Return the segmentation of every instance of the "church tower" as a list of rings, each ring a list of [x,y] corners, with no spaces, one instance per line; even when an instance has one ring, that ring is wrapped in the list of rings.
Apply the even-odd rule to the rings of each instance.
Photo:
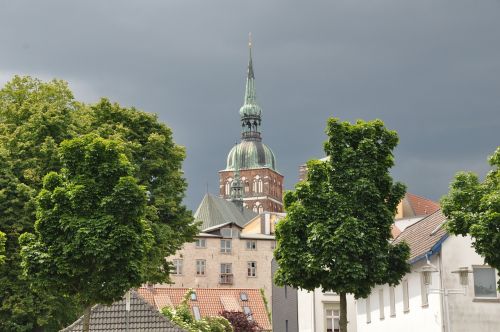
[[[283,212],[282,198],[283,188],[283,176],[277,171],[275,155],[269,147],[263,143],[260,130],[262,119],[262,109],[257,103],[255,85],[255,79],[252,60],[252,44],[250,39],[249,44],[249,59],[244,102],[239,111],[242,131],[241,142],[233,147],[228,154],[226,169],[219,171],[220,181],[220,195],[225,199],[232,201],[256,212]]]

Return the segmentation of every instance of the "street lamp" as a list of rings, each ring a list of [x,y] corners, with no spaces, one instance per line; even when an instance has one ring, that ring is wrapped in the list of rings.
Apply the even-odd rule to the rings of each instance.
[[[468,278],[468,274],[473,272],[466,267],[461,267],[457,270],[451,272],[453,273],[457,273],[459,276],[459,281],[461,286],[465,288],[468,287],[469,282]]]
[[[467,288],[469,283],[468,274],[472,272],[468,267],[461,267],[451,272],[458,274],[460,285],[463,287],[460,289],[452,289],[442,288],[430,289],[429,286],[432,282],[432,273],[439,272],[439,270],[427,260],[427,262],[419,271],[421,275],[426,288],[428,294],[433,293],[444,294],[444,302],[445,314],[447,326],[446,330],[450,332],[450,321],[448,303],[448,296],[451,294],[461,294],[465,296],[467,292]]]

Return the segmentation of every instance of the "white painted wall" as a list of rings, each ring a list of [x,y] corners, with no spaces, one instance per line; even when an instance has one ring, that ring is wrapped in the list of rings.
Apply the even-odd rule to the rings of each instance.
[[[466,291],[466,295],[452,294],[448,295],[450,322],[450,327],[452,332],[468,332],[472,331],[491,332],[496,332],[500,331],[500,303],[499,294],[497,290],[497,298],[490,301],[482,301],[476,298],[474,294],[474,288],[473,273],[469,274],[469,285]],[[475,252],[471,245],[471,240],[469,237],[453,236],[447,239],[443,244],[442,250],[443,260],[442,268],[443,272],[443,279],[445,287],[449,289],[462,289],[457,274],[450,273],[460,267],[467,267],[472,270],[473,265],[484,265],[484,259]],[[495,279],[498,281],[498,274]]]
[[[422,306],[422,299],[421,295],[422,291],[420,275],[418,271],[425,262],[425,261],[412,265],[412,272],[406,275],[404,279],[408,280],[409,302],[409,311],[404,313],[403,300],[403,292],[402,283],[395,287],[395,316],[390,316],[389,286],[385,285],[374,288],[370,296],[371,322],[367,323],[366,303],[366,299],[359,299],[357,302],[357,322],[358,332],[370,331],[391,332],[442,332],[441,299],[439,294],[429,294],[428,299],[428,306]],[[379,294],[379,289],[383,289],[384,305],[384,318],[380,319]],[[433,273],[432,280],[433,285],[439,285],[439,273]],[[430,262],[435,265],[438,263],[438,257],[434,256]]]
[[[302,290],[298,290],[298,304],[299,326],[299,332],[322,332],[327,330],[325,324],[326,322],[325,311],[327,307],[338,309],[340,308],[340,297],[336,294],[331,292],[323,293],[320,288],[310,292]],[[347,295],[347,308],[348,332],[357,332],[356,319],[356,306],[354,298],[352,295]]]
[[[357,302],[357,324],[359,332],[407,332],[419,331],[432,332],[469,332],[473,331],[488,332],[500,332],[500,296],[497,291],[497,298],[487,301],[482,301],[474,297],[474,287],[473,274],[469,274],[469,285],[466,291],[466,295],[458,294],[449,294],[447,298],[448,306],[446,306],[445,296],[435,290],[462,290],[457,273],[451,273],[462,267],[467,267],[472,270],[473,265],[483,265],[484,260],[471,247],[471,241],[470,237],[451,236],[443,242],[441,252],[431,257],[431,263],[437,267],[440,271],[432,274],[432,283],[429,287],[429,306],[422,307],[422,298],[421,283],[419,269],[426,263],[424,259],[412,265],[412,271],[404,277],[409,281],[409,312],[403,313],[402,287],[400,283],[395,289],[396,301],[396,317],[389,317],[389,291],[387,285],[376,287],[370,295],[371,315],[371,322],[367,324],[365,305],[367,300],[361,299]],[[378,291],[380,288],[384,289],[384,302],[385,318],[380,320],[379,311]],[[446,307],[449,311],[450,330],[447,328]]]

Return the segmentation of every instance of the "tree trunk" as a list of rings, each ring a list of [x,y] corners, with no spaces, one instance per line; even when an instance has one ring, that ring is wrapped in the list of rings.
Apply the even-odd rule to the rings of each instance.
[[[91,310],[92,306],[90,305],[85,308],[83,319],[82,330],[84,332],[89,332],[90,326]]]
[[[340,328],[340,332],[347,332],[347,306],[346,293],[341,291],[340,296],[340,323],[339,321]]]

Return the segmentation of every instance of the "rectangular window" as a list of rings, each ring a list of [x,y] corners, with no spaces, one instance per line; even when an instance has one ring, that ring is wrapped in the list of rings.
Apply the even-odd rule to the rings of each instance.
[[[250,277],[256,277],[256,262],[248,262],[247,265],[247,276]]]
[[[175,275],[182,275],[183,271],[183,260],[181,259],[174,259],[173,261],[173,265],[172,274]]]
[[[232,250],[231,241],[232,240],[222,239],[221,242],[221,253],[223,253],[230,254]]]
[[[409,295],[408,280],[406,279],[402,281],[403,300],[403,311],[406,313],[410,311],[409,304]]]
[[[368,294],[368,296],[365,300],[366,319],[366,323],[371,323],[371,308],[370,301],[370,297]]]
[[[395,317],[396,316],[395,303],[395,288],[391,286],[390,288],[389,286],[389,291],[390,309],[390,315],[391,317]]]
[[[219,279],[220,284],[231,284],[233,283],[232,264],[230,263],[222,263],[220,266],[220,281]]]
[[[253,240],[247,240],[246,243],[246,249],[249,250],[256,250],[257,245],[257,241]]]
[[[382,321],[385,317],[385,314],[384,309],[385,311],[384,304],[384,296],[383,289],[379,289],[379,317]]]
[[[206,239],[201,239],[199,238],[195,240],[195,247],[198,248],[206,248]]]
[[[205,276],[206,270],[206,260],[196,260],[196,275],[199,276]]]
[[[422,273],[420,277],[421,289],[421,303],[422,307],[428,307],[428,296],[427,287],[425,284],[425,282],[423,274]]]
[[[326,321],[326,331],[329,332],[336,332],[340,331],[340,327],[339,322],[340,318],[340,314],[339,310],[331,309],[326,309],[326,315],[325,313]]]
[[[497,298],[496,282],[495,269],[488,267],[484,267],[473,267],[474,289],[474,293],[476,298]]]

